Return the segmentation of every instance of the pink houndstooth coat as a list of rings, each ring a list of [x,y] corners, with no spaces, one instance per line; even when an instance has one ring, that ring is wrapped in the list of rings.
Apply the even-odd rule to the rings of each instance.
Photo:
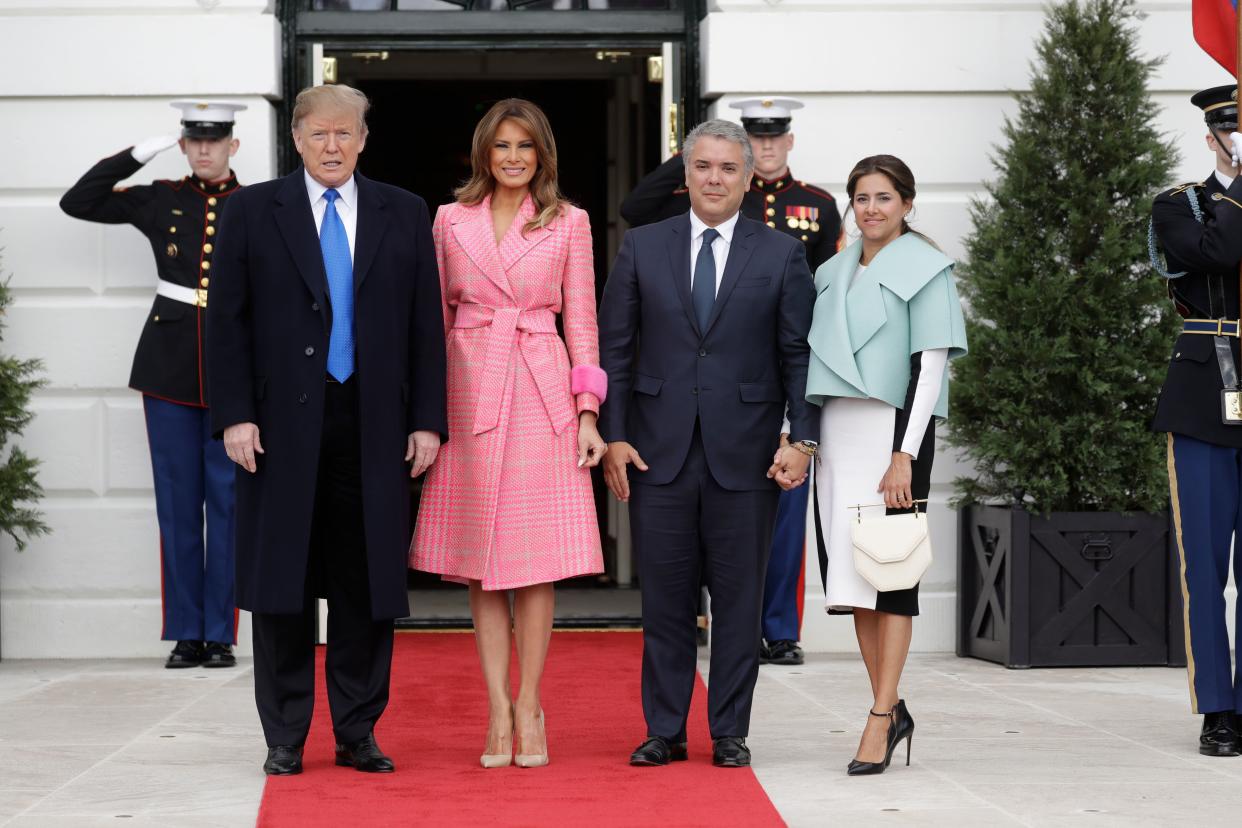
[[[486,590],[509,589],[603,571],[599,532],[589,470],[577,466],[577,413],[598,410],[599,398],[592,392],[571,393],[571,366],[576,378],[599,373],[593,259],[589,220],[584,210],[570,206],[548,226],[523,233],[522,228],[535,212],[529,196],[499,246],[495,242],[489,199],[478,205],[446,204],[439,209],[432,229],[441,278],[447,344],[449,435],[425,481],[410,557],[410,566],[458,581],[479,580]],[[562,313],[565,342],[557,334],[555,314]]]

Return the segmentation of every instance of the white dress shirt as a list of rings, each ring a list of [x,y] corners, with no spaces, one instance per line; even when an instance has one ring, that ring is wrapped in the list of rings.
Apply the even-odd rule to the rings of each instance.
[[[731,217],[714,228],[720,235],[711,243],[716,272],[715,286],[717,293],[721,284],[734,230],[740,213],[736,213]],[[702,235],[709,228],[691,209],[690,214],[691,234],[690,260],[691,284],[693,289],[694,270],[702,244]]]
[[[1220,184],[1227,189],[1234,182],[1234,177],[1231,177],[1223,173],[1218,169],[1214,171],[1215,176]]]
[[[352,175],[344,184],[335,188],[339,195],[335,203],[337,213],[343,223],[348,242],[352,262],[354,255],[357,221],[357,188],[355,179]],[[327,203],[324,194],[328,188],[314,179],[309,173],[304,171],[304,176],[317,234],[321,232],[322,225]]]

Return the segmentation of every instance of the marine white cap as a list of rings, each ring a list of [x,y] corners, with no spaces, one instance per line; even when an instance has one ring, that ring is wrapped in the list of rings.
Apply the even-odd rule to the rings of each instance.
[[[247,105],[225,101],[177,100],[169,104],[182,112],[181,122],[183,126],[182,138],[219,138],[231,135],[236,112],[247,109]]]
[[[804,108],[804,104],[799,100],[791,98],[751,98],[730,102],[729,107],[741,110],[741,122],[747,132],[756,135],[778,135],[788,132],[793,110]]]

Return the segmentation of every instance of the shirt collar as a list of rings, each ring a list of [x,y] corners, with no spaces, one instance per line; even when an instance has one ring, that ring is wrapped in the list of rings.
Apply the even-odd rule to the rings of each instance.
[[[343,203],[346,208],[353,208],[356,204],[357,185],[355,176],[351,176],[345,183],[335,188],[339,195],[338,203]],[[321,199],[328,188],[316,180],[304,168],[304,178],[310,202],[313,206]]]
[[[1214,175],[1223,188],[1228,189],[1235,179],[1226,175],[1218,169],[1214,171]]]
[[[726,243],[731,243],[731,239],[739,217],[740,212],[734,214],[727,220],[716,226],[715,228]],[[690,220],[692,232],[692,239],[698,239],[703,233],[707,229],[707,225],[690,209]]]

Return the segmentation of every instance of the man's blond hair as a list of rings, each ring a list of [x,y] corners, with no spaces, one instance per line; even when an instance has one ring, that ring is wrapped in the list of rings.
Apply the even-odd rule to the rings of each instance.
[[[335,110],[350,110],[356,114],[361,136],[367,135],[366,113],[371,105],[366,95],[359,90],[344,84],[326,84],[303,89],[296,97],[291,120],[291,128],[296,131],[303,119],[318,111]]]

